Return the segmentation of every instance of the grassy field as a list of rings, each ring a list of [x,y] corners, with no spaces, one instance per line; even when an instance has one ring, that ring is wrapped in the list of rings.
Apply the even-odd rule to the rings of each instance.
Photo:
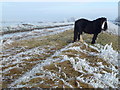
[[[56,43],[60,45],[57,45],[58,49],[59,47],[63,47],[68,44],[72,42],[73,40],[73,30],[68,30],[66,31],[65,32],[53,35],[40,37],[39,38],[35,38],[26,40],[22,40],[17,42],[15,42],[8,46],[7,48],[12,47],[16,47],[21,46],[19,47],[24,46],[28,46],[26,47],[30,49],[38,46],[49,45],[55,45]],[[109,44],[111,43],[113,44],[113,48],[116,50],[118,50],[118,38],[119,38],[118,36],[106,33],[100,33],[102,34],[98,35],[97,41],[96,43],[103,45]],[[87,43],[90,44],[90,43],[92,39],[93,35],[88,34],[84,34],[83,36],[83,40]]]
[[[3,61],[3,65],[2,69],[4,73],[3,72],[3,76],[4,78],[2,87],[5,88],[9,86],[12,82],[14,82],[24,74],[33,68],[34,66],[50,57],[57,51],[65,47],[73,41],[73,30],[67,30],[67,31],[53,35],[48,36],[44,36],[36,38],[34,38],[26,40],[20,40],[12,43],[12,44],[7,45],[2,49],[6,52],[3,53],[3,58],[8,59],[9,59],[10,55],[12,57],[17,57],[15,58],[7,61]],[[54,72],[56,75],[61,77],[74,87],[78,88],[78,85],[76,85],[76,80],[72,77],[76,77],[82,74],[84,75],[82,76],[88,78],[95,75],[91,74],[84,74],[74,70],[74,68],[72,68],[72,63],[71,65],[70,61],[65,61],[63,62],[55,62],[55,63],[42,67],[47,71]],[[22,82],[19,84],[26,85],[25,87],[26,89],[27,85],[33,87],[37,87],[48,88],[53,86],[57,86],[55,84],[56,81],[58,81],[58,87],[61,88],[63,84],[67,89],[68,88],[70,88],[66,85],[64,85],[65,83],[65,82],[57,78],[54,78],[57,80],[53,81],[49,79],[51,78],[43,78],[37,77],[39,78],[34,78],[29,81],[29,83],[27,82]],[[119,50],[118,45],[118,38],[116,35],[112,35],[107,33],[101,33],[98,37],[98,38],[96,43],[103,45],[109,44],[112,43],[113,45],[114,50]],[[95,63],[93,62],[103,62],[105,66],[109,66],[109,63],[104,61],[103,59],[97,57],[89,56],[84,53],[80,52],[76,52],[75,50],[71,51],[66,51],[61,53],[70,57],[75,57],[76,54],[80,54],[82,55],[81,58],[87,58],[88,60],[91,64],[90,66],[95,67],[99,66]],[[78,41],[72,46],[80,46],[83,50],[85,49],[92,52],[97,52],[96,50],[89,48],[88,49]],[[83,37],[84,41],[90,45],[92,44],[90,44],[92,37],[92,35],[84,34]],[[78,83],[84,88],[92,88],[94,87],[84,82],[80,82],[77,80]],[[19,60],[19,57],[22,57],[21,61],[17,63],[12,63],[15,62],[18,57]],[[113,72],[109,69],[104,68],[104,70],[103,71],[105,71],[109,73],[111,73]],[[36,84],[41,81],[41,80],[48,84]],[[61,71],[64,72],[63,75],[56,66],[60,66],[58,67],[61,68]],[[55,56],[51,58],[54,59],[62,57],[60,56]],[[40,76],[43,74],[41,73],[36,73],[36,76]],[[36,51],[36,50],[39,51],[39,54],[35,53],[32,53]],[[67,78],[65,77],[71,78],[73,78],[67,81]],[[87,72],[83,67],[83,71],[87,73]],[[30,53],[26,52],[30,50],[32,50]],[[101,71],[101,69],[100,73],[105,73]],[[28,58],[26,60],[26,57],[30,57]],[[65,69],[65,71],[63,67],[67,68]],[[66,76],[64,75],[65,72]]]

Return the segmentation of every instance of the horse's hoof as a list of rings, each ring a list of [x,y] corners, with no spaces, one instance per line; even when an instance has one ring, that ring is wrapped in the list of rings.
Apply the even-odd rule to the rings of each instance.
[[[91,42],[91,44],[95,44],[95,42]]]
[[[76,42],[74,41],[70,42],[72,43]]]

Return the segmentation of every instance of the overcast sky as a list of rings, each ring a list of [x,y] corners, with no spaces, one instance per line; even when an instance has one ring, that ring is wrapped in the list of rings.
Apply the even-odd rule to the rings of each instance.
[[[83,18],[94,19],[103,16],[107,17],[109,20],[113,20],[117,17],[118,9],[118,3],[116,2],[4,2],[4,3],[0,3],[1,4],[2,4],[2,17],[3,21],[61,21],[68,18],[73,17],[78,18],[85,17]]]
[[[25,1],[30,2],[118,2],[120,0],[0,0],[0,2],[12,2],[10,1],[15,2],[27,2]]]

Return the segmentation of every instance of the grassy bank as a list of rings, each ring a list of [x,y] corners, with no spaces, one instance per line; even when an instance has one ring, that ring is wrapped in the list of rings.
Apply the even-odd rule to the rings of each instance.
[[[3,74],[3,75],[5,78],[3,82],[3,88],[4,88],[8,87],[10,83],[11,83],[24,74],[28,71],[32,69],[35,65],[39,63],[43,60],[44,60],[49,57],[53,54],[58,50],[65,47],[68,43],[72,42],[72,35],[70,35],[74,32],[71,30],[69,31],[65,31],[64,33],[54,34],[56,35],[45,36],[37,38],[33,38],[28,40],[21,40],[11,43],[13,44],[6,45],[3,50],[6,51],[3,54],[3,58],[6,58],[4,59],[8,61],[3,61],[3,65],[2,69],[3,71],[7,70],[9,70],[9,71],[8,73],[8,71],[4,73]],[[20,58],[20,57],[24,58],[20,60],[20,64],[19,62],[14,64],[11,64],[15,62],[16,62],[17,58]],[[27,53],[27,51],[28,51],[31,50],[31,53]],[[9,59],[9,57],[13,57],[9,60],[7,60],[7,58]],[[38,53],[33,53],[36,51],[38,51]],[[29,57],[27,60],[26,57]],[[10,70],[9,69],[9,68],[13,68],[11,69]],[[39,47],[38,48],[38,49],[35,48]],[[19,67],[19,68],[16,67],[20,66]],[[11,77],[12,75],[12,79]],[[16,56],[17,54],[17,57]]]
[[[5,88],[9,86],[9,84],[10,84],[16,80],[28,71],[32,69],[35,65],[46,59],[52,55],[57,51],[63,48],[67,45],[73,41],[73,30],[67,30],[67,31],[53,35],[40,37],[36,38],[34,38],[26,40],[21,40],[11,43],[13,44],[6,45],[3,50],[5,51],[3,58],[9,58],[10,56],[14,58],[12,59],[4,62],[3,60],[3,65],[2,69],[3,71],[10,70],[8,71],[4,73],[3,74],[4,77],[6,77],[4,81],[3,82],[3,88]],[[105,33],[101,33],[98,37],[97,42],[95,42],[103,45],[113,43],[113,48],[116,50],[118,50],[118,37],[114,35],[112,35]],[[90,44],[92,36],[93,35],[84,34],[83,37],[84,41]],[[22,58],[19,63],[17,63],[11,64],[16,61],[18,57],[22,57]],[[71,66],[72,65],[68,63],[70,62],[68,61],[64,62],[69,64],[70,66],[65,66],[68,68],[68,72]],[[40,47],[36,50],[40,53],[39,54],[33,53],[36,51],[35,47]],[[28,54],[26,52],[30,50],[34,50]],[[70,54],[67,56],[73,57],[75,56],[71,54]],[[45,69],[49,69],[49,65],[48,67],[44,67]],[[79,74],[78,72],[74,71],[75,74]],[[86,85],[88,84],[83,84],[81,81],[81,85]],[[58,65],[63,63],[56,63]],[[50,66],[51,68],[55,66],[53,64],[52,67]],[[17,55],[17,56],[15,59],[14,57]],[[26,60],[26,57],[30,57],[28,58]],[[12,68],[13,69],[8,70],[10,69],[8,68]],[[52,59],[56,58],[58,57],[55,57]],[[92,86],[87,85],[90,87]],[[20,49],[23,48],[25,49]],[[85,59],[84,55],[83,56]],[[90,65],[93,66],[95,65]],[[75,75],[70,75],[73,76]],[[88,86],[83,86],[86,87]],[[79,45],[81,45],[80,43]],[[74,54],[74,52],[72,53]],[[64,64],[66,65],[68,64]],[[61,65],[60,67],[62,67]],[[73,71],[72,69],[71,71]],[[66,73],[68,74],[70,73]],[[11,77],[12,75],[12,79]],[[9,65],[6,65],[7,64]],[[55,69],[56,71],[56,68]],[[34,83],[34,80],[33,81]]]
[[[26,40],[21,40],[17,42],[15,42],[8,46],[9,47],[25,46],[30,49],[38,46],[51,45],[53,45],[58,44],[56,48],[60,48],[63,47],[68,44],[72,42],[73,40],[73,30],[67,30],[67,31],[53,35],[40,37],[38,38],[34,38]],[[99,34],[97,39],[96,42],[97,43],[103,45],[104,45],[112,43],[113,44],[113,48],[116,50],[118,50],[118,39],[119,38],[118,36],[106,33],[103,33]],[[90,44],[92,39],[93,35],[87,34],[83,34],[83,39],[86,43]]]
[[[27,74],[18,79],[17,83],[16,83],[12,86],[16,87],[20,85],[23,88],[34,88],[38,87],[45,88],[80,88],[78,87],[86,88],[105,87],[105,86],[112,87],[112,82],[110,78],[113,76],[117,79],[118,75],[116,75],[116,71],[118,68],[118,66],[113,64],[113,63],[106,59],[100,58],[99,55],[100,54],[97,49],[90,47],[92,45],[86,45],[79,42],[75,42],[77,43],[74,43],[67,45],[64,49],[58,50],[58,52],[53,55],[49,56],[49,58],[47,58],[41,63],[37,64],[37,66],[35,67]],[[117,86],[116,82],[117,81],[113,80],[114,85]],[[115,71],[110,68],[113,68],[114,66]],[[111,83],[111,85],[106,83],[106,81],[109,83]],[[98,77],[101,77],[105,79],[100,80],[102,79]],[[27,79],[24,78],[27,76]],[[106,76],[106,77],[102,77],[102,76]],[[112,59],[112,58],[113,57],[109,58]],[[107,78],[107,80],[103,80],[106,79]],[[109,75],[110,73],[110,77]],[[90,82],[91,81],[93,82]]]

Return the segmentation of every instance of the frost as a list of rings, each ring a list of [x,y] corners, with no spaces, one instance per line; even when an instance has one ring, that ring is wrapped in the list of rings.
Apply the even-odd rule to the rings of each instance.
[[[107,43],[104,47],[100,49],[100,56],[102,59],[103,57],[105,61],[106,60],[114,64],[115,65],[119,64],[118,63],[118,52],[114,50],[113,50],[112,46],[112,42],[109,46]]]
[[[71,88],[73,88],[73,86],[68,83],[63,79],[59,79],[63,81],[63,83]]]
[[[66,55],[62,54],[63,51],[70,50],[72,49],[78,51],[78,55],[80,50],[81,51],[82,50],[81,47],[73,46],[72,45],[74,44],[69,44],[69,45],[62,49],[58,51],[53,55],[37,65],[30,71],[25,74],[17,80],[11,84],[11,88],[12,87],[16,84],[18,84],[17,87],[19,87],[19,83],[23,81],[24,82],[30,81],[31,77],[38,78],[35,75],[35,73],[40,73],[44,74],[38,77],[43,77],[51,78],[54,82],[55,78],[56,78],[62,81],[63,81],[63,83],[71,88],[73,88],[73,87],[70,83],[66,82],[66,80],[60,77],[60,75],[57,76],[57,74],[50,71],[45,71],[43,67],[49,65],[53,63],[58,62],[70,61],[74,70],[84,74],[77,77],[76,78],[77,81],[76,82],[78,87],[81,88],[79,82],[82,82],[90,85],[94,87],[95,88],[106,88],[110,87],[114,88],[118,87],[118,80],[117,76],[118,74],[118,70],[115,68],[116,64],[115,62],[115,67],[112,63],[115,61],[112,61],[116,58],[117,60],[117,56],[118,52],[114,50],[113,51],[112,44],[108,45],[108,44],[104,46],[99,45],[99,44],[94,46],[90,46],[86,44],[88,47],[89,48],[96,49],[94,50],[100,51],[96,53],[96,57],[97,56],[101,58],[106,61],[106,62],[110,64],[109,66],[105,66],[103,62],[94,62],[99,66],[92,67],[94,66],[90,66],[91,63],[85,58],[83,59],[79,57],[69,57]],[[58,72],[59,73],[63,74],[66,79],[69,80],[72,78],[68,78],[65,72],[62,72],[62,68],[56,65],[54,66],[59,69]],[[84,50],[85,51],[82,53],[88,54],[92,52],[85,50]],[[54,56],[60,56],[64,58],[59,58],[53,59]],[[104,71],[104,69],[110,70],[113,72]],[[88,77],[84,77],[84,75],[88,75]],[[103,73],[100,73],[101,72]]]
[[[13,42],[15,42],[17,40],[21,40],[33,38],[44,36],[52,35],[58,33],[63,32],[69,29],[72,29],[74,27],[72,26],[66,26],[62,27],[57,27],[50,29],[52,28],[44,29],[37,30],[39,29],[37,29],[33,31],[23,32],[13,33],[9,34],[5,34],[3,35],[1,41],[2,39],[2,43],[3,45],[10,44]]]
[[[74,88],[74,85],[73,85],[68,81],[73,80],[74,77],[78,88],[82,88],[80,82],[84,83],[91,86],[95,88],[109,88],[109,87],[113,88],[117,88],[119,83],[118,80],[119,80],[118,75],[119,74],[118,69],[118,52],[113,49],[112,44],[106,44],[105,46],[98,44],[93,45],[89,45],[86,43],[75,42],[70,44],[63,48],[57,51],[52,55],[44,60],[32,61],[28,62],[31,63],[36,63],[36,64],[31,70],[27,71],[10,84],[9,88],[15,88],[15,87],[19,88],[26,87],[31,87],[35,85],[44,83],[44,80],[47,79],[51,80],[56,82],[53,84],[59,84],[60,81],[62,81],[64,89],[66,85],[67,86],[71,88]],[[47,47],[48,50],[53,50],[51,49],[56,47],[51,46],[47,45],[49,46],[42,47],[44,46],[41,46],[30,49],[26,49],[25,47],[11,48],[4,51],[3,49],[3,51],[4,55],[2,59],[2,61],[3,65],[0,67],[8,67],[6,70],[5,68],[2,73],[7,73],[12,69],[17,68],[24,69],[19,67],[19,64],[23,65],[25,61],[24,62],[24,58],[26,60],[32,59],[34,55],[42,56],[39,55],[44,54],[49,54],[46,51],[45,47]],[[67,26],[65,27],[60,27],[49,29],[36,30],[28,32],[21,33],[8,35],[7,34],[3,36],[3,42],[2,40],[3,45],[8,44],[10,44],[15,41],[18,40],[23,37],[24,38],[28,39],[29,37],[33,38],[34,37],[55,34],[72,28],[72,26]],[[69,72],[72,73],[76,72],[79,74],[76,76],[68,76],[68,75],[64,70],[68,69],[67,70],[71,69],[71,67],[73,72]],[[37,83],[32,83],[28,82],[32,79],[38,79],[36,78],[40,78],[44,79]],[[21,29],[21,27],[28,28],[34,27],[32,24],[26,24],[28,25],[19,26]],[[62,67],[58,65],[67,62],[65,61],[70,62],[70,63],[65,63],[66,67]],[[46,66],[49,66],[52,65],[51,68],[47,69],[43,68]],[[16,67],[9,67],[7,66],[12,65],[14,65],[17,64]],[[51,87],[53,88],[57,88],[58,86],[56,85]],[[85,47],[83,51],[82,46],[86,46]],[[75,55],[72,55],[74,53],[71,51],[75,51]],[[14,29],[11,27],[7,29]],[[115,25],[115,30],[117,30],[116,26]],[[40,26],[34,26],[38,28]],[[54,71],[54,68],[58,70]],[[78,46],[74,45],[76,44],[80,46]],[[22,84],[22,82],[27,84]],[[111,26],[108,27],[111,28]],[[113,30],[112,33],[114,33]],[[71,55],[67,55],[70,54],[72,54]],[[83,57],[81,56],[84,55]],[[68,68],[67,65],[67,64],[68,64]],[[70,69],[69,67],[70,64]],[[48,70],[51,69],[53,70]]]

